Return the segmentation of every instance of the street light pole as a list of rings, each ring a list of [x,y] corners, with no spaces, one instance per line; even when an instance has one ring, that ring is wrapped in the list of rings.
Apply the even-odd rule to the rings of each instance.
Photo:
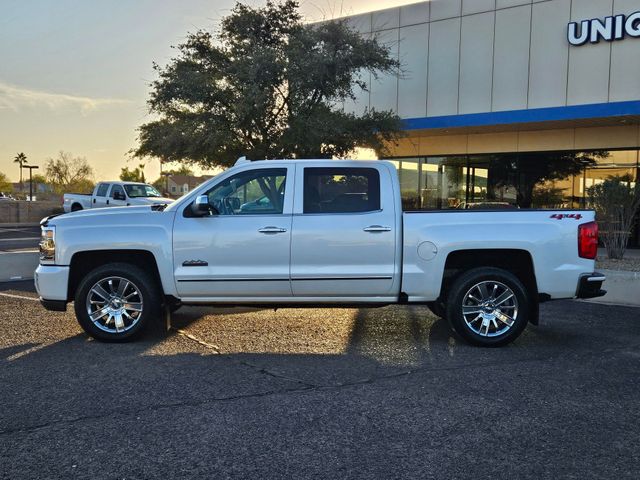
[[[30,165],[28,166],[22,166],[22,168],[30,169],[29,170],[29,182],[30,188],[29,193],[30,191],[29,197],[29,201],[33,201],[33,189],[32,174],[32,170],[34,169],[38,169],[39,167],[40,166]]]

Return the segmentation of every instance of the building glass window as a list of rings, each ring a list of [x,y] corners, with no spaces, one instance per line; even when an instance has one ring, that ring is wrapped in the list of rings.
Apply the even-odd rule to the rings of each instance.
[[[419,172],[420,162],[420,158],[403,158],[400,164],[399,172],[400,182],[400,186],[403,208],[406,210],[415,210],[421,208],[419,196],[420,186],[419,180],[420,178]]]
[[[466,157],[428,157],[421,160],[421,209],[446,209],[457,208],[465,199],[467,167],[467,161]]]
[[[589,207],[588,188],[612,177],[622,177],[634,186],[640,177],[640,150],[635,150],[603,151],[588,151],[532,152],[409,158],[396,158],[391,161],[397,168],[400,179],[403,210],[476,209],[572,209]],[[631,238],[631,245],[640,245],[640,220]]]
[[[639,150],[621,151],[585,151],[537,152],[410,158],[397,158],[392,160],[399,173],[403,206],[404,210],[464,209],[543,208],[553,209],[568,208],[584,208],[588,202],[587,188],[613,176],[623,176],[633,183],[637,182],[639,166]]]

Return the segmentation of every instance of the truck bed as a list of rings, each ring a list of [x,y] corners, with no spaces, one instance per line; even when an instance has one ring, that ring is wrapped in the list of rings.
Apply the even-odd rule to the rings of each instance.
[[[441,289],[443,274],[448,256],[451,252],[463,250],[476,251],[476,255],[482,255],[482,250],[518,250],[526,252],[531,257],[540,293],[548,294],[550,298],[572,298],[575,294],[577,273],[593,270],[593,261],[578,257],[577,236],[578,225],[594,220],[595,212],[587,210],[541,210],[459,210],[413,211],[403,213],[403,263],[402,288],[411,301],[428,301],[433,299]]]

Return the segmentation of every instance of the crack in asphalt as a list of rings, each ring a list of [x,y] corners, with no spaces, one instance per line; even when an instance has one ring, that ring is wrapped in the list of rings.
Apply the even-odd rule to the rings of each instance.
[[[234,363],[244,365],[262,374],[279,379],[301,384],[308,387],[315,387],[320,386],[309,383],[297,378],[287,376],[253,364],[247,361],[237,361]],[[215,345],[202,340],[195,336],[181,329],[172,327],[170,328],[178,334],[212,351],[217,355],[221,355],[220,348]]]
[[[235,363],[247,366],[263,374],[290,382],[299,383],[298,387],[276,389],[253,393],[212,398],[201,400],[185,401],[151,405],[137,410],[125,411],[119,410],[98,415],[88,415],[72,418],[46,422],[36,425],[25,427],[1,430],[0,436],[4,436],[19,433],[29,433],[42,429],[62,424],[72,424],[84,421],[98,420],[111,416],[137,416],[146,413],[183,407],[200,407],[205,405],[246,399],[267,397],[275,395],[291,394],[318,391],[327,391],[363,385],[372,385],[382,381],[409,376],[419,373],[449,371],[468,369],[489,368],[499,366],[512,365],[560,359],[569,355],[558,354],[558,355],[524,358],[507,362],[501,361],[478,363],[467,363],[441,367],[426,366],[394,372],[389,374],[364,378],[342,383],[328,384],[312,384],[299,379],[282,375],[244,361],[236,362]],[[574,358],[579,357],[600,356],[609,354],[622,353],[629,351],[637,351],[640,347],[640,343],[595,351],[585,352],[579,355],[570,355]],[[207,342],[198,341],[197,337],[190,335],[189,339],[209,349]]]

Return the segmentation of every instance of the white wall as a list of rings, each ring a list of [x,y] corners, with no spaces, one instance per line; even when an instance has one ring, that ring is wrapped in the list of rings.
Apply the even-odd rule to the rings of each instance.
[[[627,15],[640,10],[640,0],[432,0],[425,2],[349,17],[350,24],[364,35],[373,37],[390,47],[393,56],[403,64],[399,75],[387,75],[377,79],[364,75],[369,91],[359,92],[356,102],[347,102],[344,109],[361,113],[365,108],[390,109],[405,118],[448,115],[636,100],[640,100],[640,38],[627,37],[621,41],[570,46],[566,37],[568,22],[621,14]]]

